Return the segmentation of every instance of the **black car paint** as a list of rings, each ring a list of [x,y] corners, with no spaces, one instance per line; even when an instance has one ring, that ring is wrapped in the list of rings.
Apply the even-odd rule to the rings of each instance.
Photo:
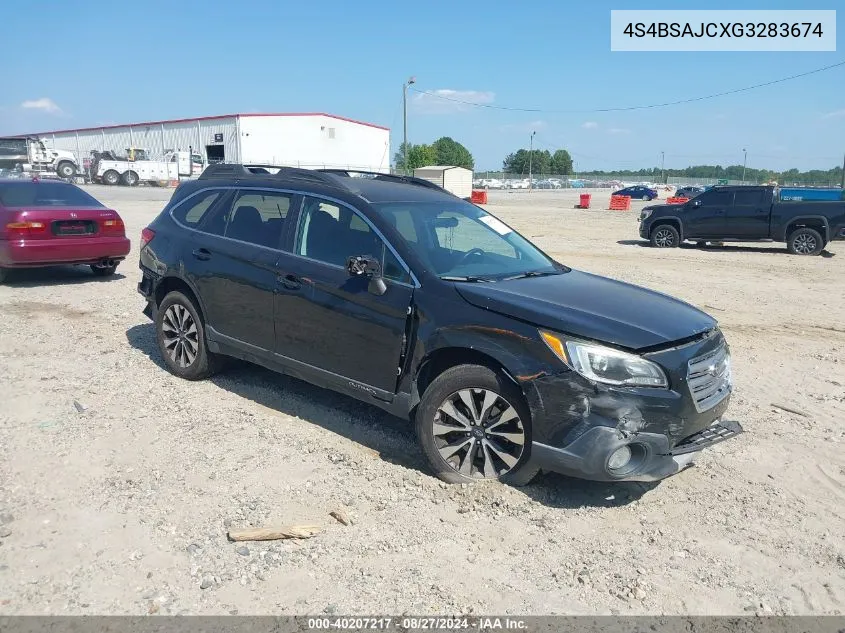
[[[651,215],[640,221],[639,234],[646,239],[650,238],[652,229],[659,224],[671,223],[677,228],[681,239],[723,241],[766,241],[785,242],[792,229],[799,225],[807,225],[817,229],[825,241],[845,239],[845,202],[815,201],[798,201],[779,202],[776,189],[772,187],[726,186],[716,186],[683,204],[667,205],[652,205],[644,207],[643,211],[651,210]],[[759,192],[758,202],[751,204],[736,204],[736,192],[748,193]],[[728,198],[722,202],[711,203],[718,195]]]
[[[592,479],[659,479],[682,468],[671,456],[672,447],[714,423],[726,410],[730,395],[712,410],[697,413],[685,388],[685,362],[724,341],[714,319],[691,306],[666,295],[563,267],[561,274],[478,284],[442,281],[405,243],[393,225],[383,220],[364,197],[335,187],[267,179],[227,186],[280,189],[321,197],[353,208],[384,236],[412,272],[411,284],[387,281],[388,291],[381,297],[367,293],[366,284],[341,270],[292,254],[299,202],[292,204],[279,250],[238,243],[224,248],[214,237],[178,224],[169,212],[185,198],[207,187],[226,186],[216,182],[193,181],[180,185],[170,202],[150,226],[156,237],[140,251],[143,278],[138,289],[148,300],[145,313],[153,319],[157,304],[170,289],[185,289],[195,296],[206,321],[209,350],[250,361],[373,404],[400,417],[411,417],[433,372],[455,362],[481,362],[501,369],[523,392],[532,414],[532,459],[545,468]],[[639,352],[662,365],[671,383],[668,389],[612,387],[587,380],[560,361],[539,337],[538,326],[576,337]],[[609,447],[637,434],[655,447],[647,466],[631,477],[611,477],[597,464]],[[447,194],[390,183],[382,195],[438,200]],[[222,254],[223,270],[210,266]],[[572,455],[565,450],[580,447],[581,454]]]

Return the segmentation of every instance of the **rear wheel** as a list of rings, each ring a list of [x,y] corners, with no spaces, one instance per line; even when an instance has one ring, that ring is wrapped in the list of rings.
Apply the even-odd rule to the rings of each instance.
[[[790,253],[800,255],[818,255],[823,249],[825,244],[821,235],[818,231],[807,227],[801,227],[792,232],[787,239],[787,248]]]
[[[476,365],[461,365],[447,370],[437,377],[428,387],[422,397],[415,419],[418,440],[436,476],[449,483],[459,483],[494,480],[523,486],[530,482],[540,469],[529,465],[531,434],[530,413],[520,391],[502,376],[488,367]]]
[[[175,375],[188,380],[199,380],[209,377],[217,371],[220,363],[217,356],[208,351],[205,336],[204,324],[198,310],[190,298],[178,291],[172,291],[165,296],[158,308],[155,322],[158,347],[168,370]]]
[[[109,170],[104,173],[102,177],[102,182],[107,185],[113,186],[118,184],[120,180],[120,174],[113,170]]]
[[[91,265],[91,269],[95,276],[104,277],[112,276],[115,272],[117,267],[117,263],[112,265]]]
[[[669,224],[662,224],[657,226],[652,230],[650,239],[652,246],[659,248],[669,248],[679,246],[680,240],[678,231],[675,227]]]
[[[3,268],[0,268],[0,284],[4,283],[8,278],[8,270]]]
[[[642,200],[646,201],[650,201],[652,199],[649,195],[645,194],[647,195],[643,195]]]
[[[123,174],[122,179],[123,184],[127,186],[133,186],[137,185],[139,181],[139,177],[136,173],[132,171],[128,171]]]

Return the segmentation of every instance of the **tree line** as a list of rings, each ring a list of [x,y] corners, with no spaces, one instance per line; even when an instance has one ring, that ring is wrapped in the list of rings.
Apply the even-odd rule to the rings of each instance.
[[[434,165],[463,167],[469,169],[474,169],[474,158],[467,148],[460,143],[449,137],[442,137],[430,144],[408,144],[407,153],[407,165],[409,173],[413,173],[413,169]],[[394,162],[396,170],[401,172],[405,171],[405,144],[402,143],[394,157]]]
[[[665,178],[672,177],[678,177],[707,180],[717,179],[740,180],[744,177],[746,181],[761,182],[776,181],[780,183],[826,183],[837,184],[841,182],[842,176],[842,167],[838,166],[828,170],[813,170],[801,171],[796,168],[780,171],[767,169],[745,168],[741,165],[731,165],[724,167],[720,165],[700,165],[679,169],[666,169],[661,172],[660,167],[655,167],[636,170],[619,170],[609,171],[595,170],[581,174],[598,176],[609,175],[646,179],[654,181],[659,180],[662,174]]]
[[[673,177],[708,180],[724,179],[739,180],[744,179],[751,182],[765,182],[774,180],[780,183],[829,183],[834,186],[842,181],[842,167],[838,166],[828,170],[813,170],[801,171],[796,168],[783,171],[745,167],[741,165],[697,165],[679,169],[661,169],[657,167],[642,168],[637,170],[594,170],[579,172],[578,176],[610,176],[658,182]],[[569,152],[563,148],[555,151],[522,148],[507,155],[503,162],[503,171],[514,176],[527,177],[530,172],[535,175],[574,175],[573,161]],[[407,157],[409,174],[416,168],[433,165],[447,165],[474,169],[474,158],[466,147],[450,137],[442,137],[429,144],[408,144]],[[394,156],[395,169],[401,172],[405,170],[405,148],[403,143]]]

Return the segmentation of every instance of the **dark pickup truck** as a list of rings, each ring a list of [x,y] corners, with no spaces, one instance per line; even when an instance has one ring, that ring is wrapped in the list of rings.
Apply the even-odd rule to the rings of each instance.
[[[686,240],[696,241],[700,246],[710,242],[774,241],[785,242],[790,253],[802,255],[818,255],[831,240],[845,240],[845,201],[780,202],[777,188],[769,186],[717,186],[682,204],[649,205],[642,209],[639,219],[639,234],[657,248],[676,247]]]

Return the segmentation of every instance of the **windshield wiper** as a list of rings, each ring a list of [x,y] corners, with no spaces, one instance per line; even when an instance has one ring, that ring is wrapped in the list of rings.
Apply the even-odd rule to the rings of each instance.
[[[562,272],[558,270],[554,270],[552,271],[528,271],[513,275],[502,278],[502,282],[503,281],[529,277],[538,277],[552,275],[556,275]]]
[[[440,277],[440,279],[445,281],[466,282],[491,282],[495,280],[489,278],[477,276],[470,275],[464,276],[453,276],[445,275]]]

